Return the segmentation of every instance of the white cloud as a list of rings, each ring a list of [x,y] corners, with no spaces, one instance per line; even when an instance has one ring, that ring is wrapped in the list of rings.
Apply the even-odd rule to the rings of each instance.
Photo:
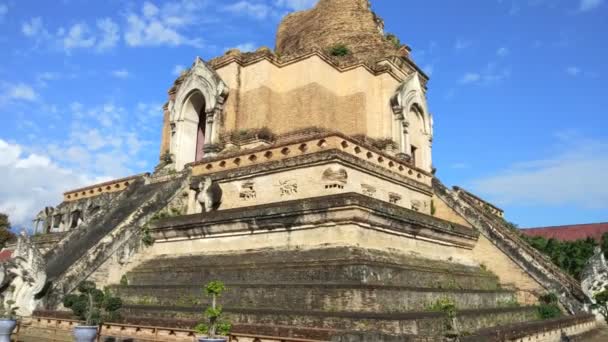
[[[131,13],[127,16],[127,26],[124,36],[125,41],[130,47],[153,46],[159,46],[166,45],[173,46],[188,45],[196,47],[202,47],[201,39],[189,38],[180,32],[180,28],[196,23],[194,13],[205,6],[205,2],[192,0],[182,0],[181,2],[171,3],[167,4],[160,9],[155,5],[149,2],[144,2],[141,9],[141,14]]]
[[[502,57],[504,57],[508,55],[510,51],[509,50],[509,49],[505,47],[501,47],[496,51],[497,56]]]
[[[477,83],[478,82],[482,79],[481,75],[479,73],[469,72],[462,77],[460,83],[465,84]]]
[[[292,10],[298,11],[308,9],[313,7],[317,2],[317,0],[276,0],[276,5],[281,7],[285,7]]]
[[[30,20],[23,23],[22,26],[22,33],[27,37],[33,37],[37,36],[46,32],[46,30],[43,23],[41,18],[39,17],[34,17],[36,18],[31,18]]]
[[[89,29],[87,25],[83,23],[79,23],[73,25],[68,31],[66,35],[63,39],[63,46],[67,53],[74,48],[89,48],[95,46],[96,38],[90,35]]]
[[[562,135],[557,146],[561,151],[545,159],[520,163],[513,165],[494,176],[489,176],[478,180],[472,183],[472,189],[495,199],[500,203],[504,204],[517,203],[523,205],[570,205],[574,207],[579,207],[595,209],[608,209],[608,178],[604,175],[608,169],[608,142],[589,140],[577,135]]]
[[[58,204],[61,200],[61,195],[64,191],[95,182],[95,178],[72,170],[60,167],[47,156],[25,152],[26,148],[20,145],[6,142],[0,138],[0,155],[4,156],[0,159],[0,176],[3,185],[0,189],[0,211],[8,214],[14,226],[26,226],[31,227],[31,221],[38,211],[47,206]]]
[[[60,28],[53,34],[49,33],[40,17],[35,17],[23,23],[21,29],[22,33],[27,37],[33,40],[38,44],[43,43],[53,49],[58,49],[69,54],[73,50],[94,48],[95,51],[100,52],[108,50],[116,46],[120,39],[118,24],[108,18],[98,20],[94,30],[90,28],[87,24],[82,22],[74,24],[68,29]]]
[[[100,32],[101,37],[99,39],[96,49],[99,51],[103,51],[114,48],[117,44],[120,39],[119,26],[111,18],[105,18],[97,21],[97,26],[101,33]]]
[[[511,73],[510,69],[506,67],[500,66],[495,63],[488,63],[481,71],[475,72],[468,72],[464,74],[458,83],[465,85],[475,84],[484,85],[496,84],[510,77]]]
[[[18,83],[16,84],[4,84],[2,92],[0,94],[0,104],[13,101],[27,101],[32,102],[37,100],[39,96],[34,89],[30,85],[23,83]]]
[[[186,67],[180,64],[181,65],[175,65],[172,72],[173,75],[177,76],[181,75],[182,72],[186,70]]]
[[[568,75],[573,76],[577,76],[581,74],[581,70],[579,67],[573,66],[569,66],[571,67],[567,67],[566,70],[565,70]]]
[[[235,47],[233,47],[243,52],[250,52],[255,50],[256,48],[256,44],[252,42],[248,42],[246,43],[240,44]]]
[[[123,79],[129,78],[131,75],[129,71],[125,69],[118,69],[120,70],[116,70],[112,71],[112,76],[116,78]]]
[[[602,5],[603,1],[604,0],[580,0],[579,9],[580,12],[587,12],[595,9]]]
[[[260,20],[265,19],[270,16],[278,15],[274,8],[265,4],[261,3],[253,3],[249,1],[245,0],[240,1],[235,3],[224,7],[223,10],[237,15],[249,16]]]

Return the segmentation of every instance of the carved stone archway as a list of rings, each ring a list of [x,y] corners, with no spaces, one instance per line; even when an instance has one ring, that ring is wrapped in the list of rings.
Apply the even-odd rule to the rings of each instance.
[[[412,113],[416,113],[422,116],[423,129],[420,133],[425,135],[427,139],[427,146],[417,146],[423,148],[424,160],[431,161],[431,147],[433,135],[433,124],[432,117],[428,110],[425,92],[420,81],[420,76],[416,71],[399,86],[391,99],[391,104],[394,116],[393,134],[393,138],[399,145],[400,154],[407,159],[411,159],[411,138],[410,126],[411,120],[416,119],[411,117]]]
[[[195,161],[196,155],[196,146],[199,124],[199,117],[205,118],[205,134],[204,149],[207,156],[211,156],[218,152],[217,148],[219,141],[219,126],[223,109],[228,93],[228,87],[215,71],[211,68],[201,59],[197,57],[192,67],[185,76],[176,94],[175,99],[169,103],[170,123],[172,130],[170,153],[174,156],[176,170],[180,171],[188,164]],[[204,99],[204,115],[198,115],[195,119],[187,108],[193,94],[200,94]]]

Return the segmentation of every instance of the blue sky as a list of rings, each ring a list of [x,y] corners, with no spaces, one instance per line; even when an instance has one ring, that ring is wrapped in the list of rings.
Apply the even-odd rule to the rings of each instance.
[[[606,35],[608,31],[608,4],[603,0],[512,0],[418,1],[372,1],[374,9],[386,21],[386,30],[396,34],[413,49],[414,60],[430,75],[429,106],[435,117],[434,164],[443,183],[466,187],[506,209],[508,218],[522,226],[531,226],[608,221],[608,120],[605,115],[608,101],[603,84],[608,74]],[[0,0],[0,211],[7,211],[17,225],[25,224],[42,206],[59,204],[62,191],[85,184],[152,170],[157,163],[162,104],[167,100],[166,92],[176,75],[198,55],[207,60],[235,46],[247,51],[262,46],[273,47],[276,28],[283,14],[312,6],[315,0],[248,0],[104,1],[66,0],[60,1]]]

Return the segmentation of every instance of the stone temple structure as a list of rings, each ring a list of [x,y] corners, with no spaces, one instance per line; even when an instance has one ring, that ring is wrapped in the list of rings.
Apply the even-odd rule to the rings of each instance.
[[[230,290],[221,300],[236,331],[276,336],[291,336],[340,341],[436,340],[446,333],[445,314],[430,310],[437,301],[448,298],[457,305],[457,329],[468,334],[497,326],[535,321],[538,296],[555,292],[565,313],[573,315],[583,312],[587,299],[579,284],[520,239],[505,223],[501,209],[460,188],[447,188],[435,176],[432,160],[433,118],[426,96],[428,77],[412,60],[409,48],[384,32],[382,20],[371,10],[368,0],[320,0],[314,9],[287,15],[278,28],[276,49],[262,48],[249,54],[234,50],[207,62],[198,58],[170,87],[164,113],[160,161],[153,173],[130,177],[66,192],[60,206],[44,209],[35,219],[40,234],[30,242],[23,236],[19,243],[35,245],[38,251],[5,266],[3,295],[20,303],[22,314],[50,316],[62,310],[61,299],[85,279],[110,288],[124,299],[123,319],[136,324],[191,327],[198,318],[206,299],[200,297],[200,286],[211,280],[223,280]]]

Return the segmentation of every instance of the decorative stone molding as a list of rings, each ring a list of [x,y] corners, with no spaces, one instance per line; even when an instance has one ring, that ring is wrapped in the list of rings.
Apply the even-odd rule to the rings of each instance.
[[[365,145],[341,134],[332,132],[308,138],[267,147],[262,147],[248,151],[240,152],[228,155],[209,158],[197,163],[191,164],[193,177],[212,175],[217,173],[242,169],[253,166],[282,161],[296,157],[310,155],[326,151],[337,150],[381,169],[404,176],[413,182],[430,186],[432,175],[424,170],[414,167],[409,163]]]

